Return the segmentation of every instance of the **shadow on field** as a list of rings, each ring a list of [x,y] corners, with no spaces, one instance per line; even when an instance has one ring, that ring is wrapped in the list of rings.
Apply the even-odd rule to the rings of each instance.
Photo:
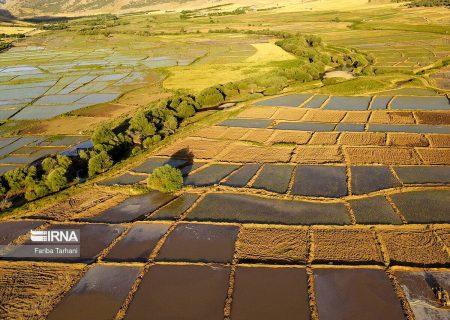
[[[194,155],[190,150],[189,148],[184,148],[177,151],[170,156],[171,159],[180,159],[187,160],[187,165],[192,165],[194,162]]]

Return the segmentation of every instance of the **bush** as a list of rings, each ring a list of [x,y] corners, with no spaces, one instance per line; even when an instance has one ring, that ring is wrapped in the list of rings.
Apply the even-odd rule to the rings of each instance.
[[[165,165],[154,170],[152,174],[147,178],[147,184],[149,189],[156,190],[167,193],[173,193],[179,191],[183,186],[183,179],[181,171],[179,169],[173,168],[169,165]]]

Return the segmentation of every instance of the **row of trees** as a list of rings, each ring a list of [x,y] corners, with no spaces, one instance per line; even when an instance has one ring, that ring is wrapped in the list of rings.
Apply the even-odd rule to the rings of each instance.
[[[10,205],[9,199],[23,196],[27,200],[33,200],[61,190],[65,188],[76,179],[76,173],[74,169],[76,165],[73,160],[66,156],[58,155],[51,157],[47,157],[39,164],[32,166],[20,168],[8,171],[4,175],[0,177],[0,194],[3,198],[1,207],[6,207]]]

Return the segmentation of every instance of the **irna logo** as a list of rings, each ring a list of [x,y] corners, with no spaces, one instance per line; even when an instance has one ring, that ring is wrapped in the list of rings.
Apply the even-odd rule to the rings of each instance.
[[[79,236],[79,230],[31,230],[31,242],[48,242],[55,243],[68,242],[79,242],[80,237]]]

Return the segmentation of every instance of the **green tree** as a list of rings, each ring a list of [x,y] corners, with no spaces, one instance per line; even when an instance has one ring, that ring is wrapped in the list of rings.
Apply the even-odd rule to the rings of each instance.
[[[61,155],[57,155],[56,160],[59,166],[67,170],[71,167],[72,163],[72,160],[67,156]]]
[[[145,137],[154,135],[156,132],[156,128],[154,124],[149,122],[144,112],[143,111],[139,112],[135,115],[135,116],[131,118],[130,123],[130,127],[129,127],[131,131],[140,133],[141,135]]]
[[[190,117],[194,115],[196,112],[195,108],[186,101],[182,101],[177,107],[175,111],[176,111],[176,115],[178,118],[185,119]]]
[[[222,91],[225,96],[225,99],[229,99],[233,97],[235,97],[240,94],[239,86],[236,83],[230,82],[220,87]]]
[[[51,192],[50,191],[47,186],[44,182],[40,181],[32,186],[28,187],[25,193],[25,199],[29,201],[30,201],[41,198],[49,194]]]
[[[163,125],[163,129],[160,131],[166,136],[168,136],[174,133],[178,127],[178,123],[177,119],[173,116],[169,116],[164,122]]]
[[[67,170],[61,167],[59,167],[53,170],[47,175],[45,183],[48,188],[53,192],[55,192],[59,191],[64,188],[68,185],[68,181],[66,176],[67,172]]]
[[[113,164],[113,162],[109,155],[104,151],[101,152],[93,156],[89,159],[88,166],[88,172],[89,176],[94,176],[95,174],[104,172],[110,168]]]
[[[143,147],[147,149],[156,144],[160,142],[161,140],[161,136],[159,135],[155,135],[151,137],[147,137],[143,142]]]
[[[114,144],[115,140],[116,140],[116,136],[110,127],[106,125],[102,125],[97,127],[94,131],[92,136],[92,140],[94,144]]]
[[[208,106],[215,106],[220,104],[224,102],[225,98],[223,92],[218,88],[214,87],[210,87],[205,89],[200,92],[197,98],[198,101],[203,107]]]
[[[167,193],[173,193],[179,191],[183,186],[183,179],[182,174],[180,170],[172,167],[169,165],[165,165],[154,170],[147,180],[147,184],[149,189],[156,190]]]
[[[41,164],[42,168],[45,172],[45,173],[49,173],[51,170],[55,169],[58,163],[55,159],[51,157],[48,157],[44,159]]]
[[[9,191],[14,194],[14,193],[21,192],[25,187],[25,180],[27,176],[27,169],[25,168],[16,168],[18,169],[11,170],[5,173],[4,176],[9,188]]]

